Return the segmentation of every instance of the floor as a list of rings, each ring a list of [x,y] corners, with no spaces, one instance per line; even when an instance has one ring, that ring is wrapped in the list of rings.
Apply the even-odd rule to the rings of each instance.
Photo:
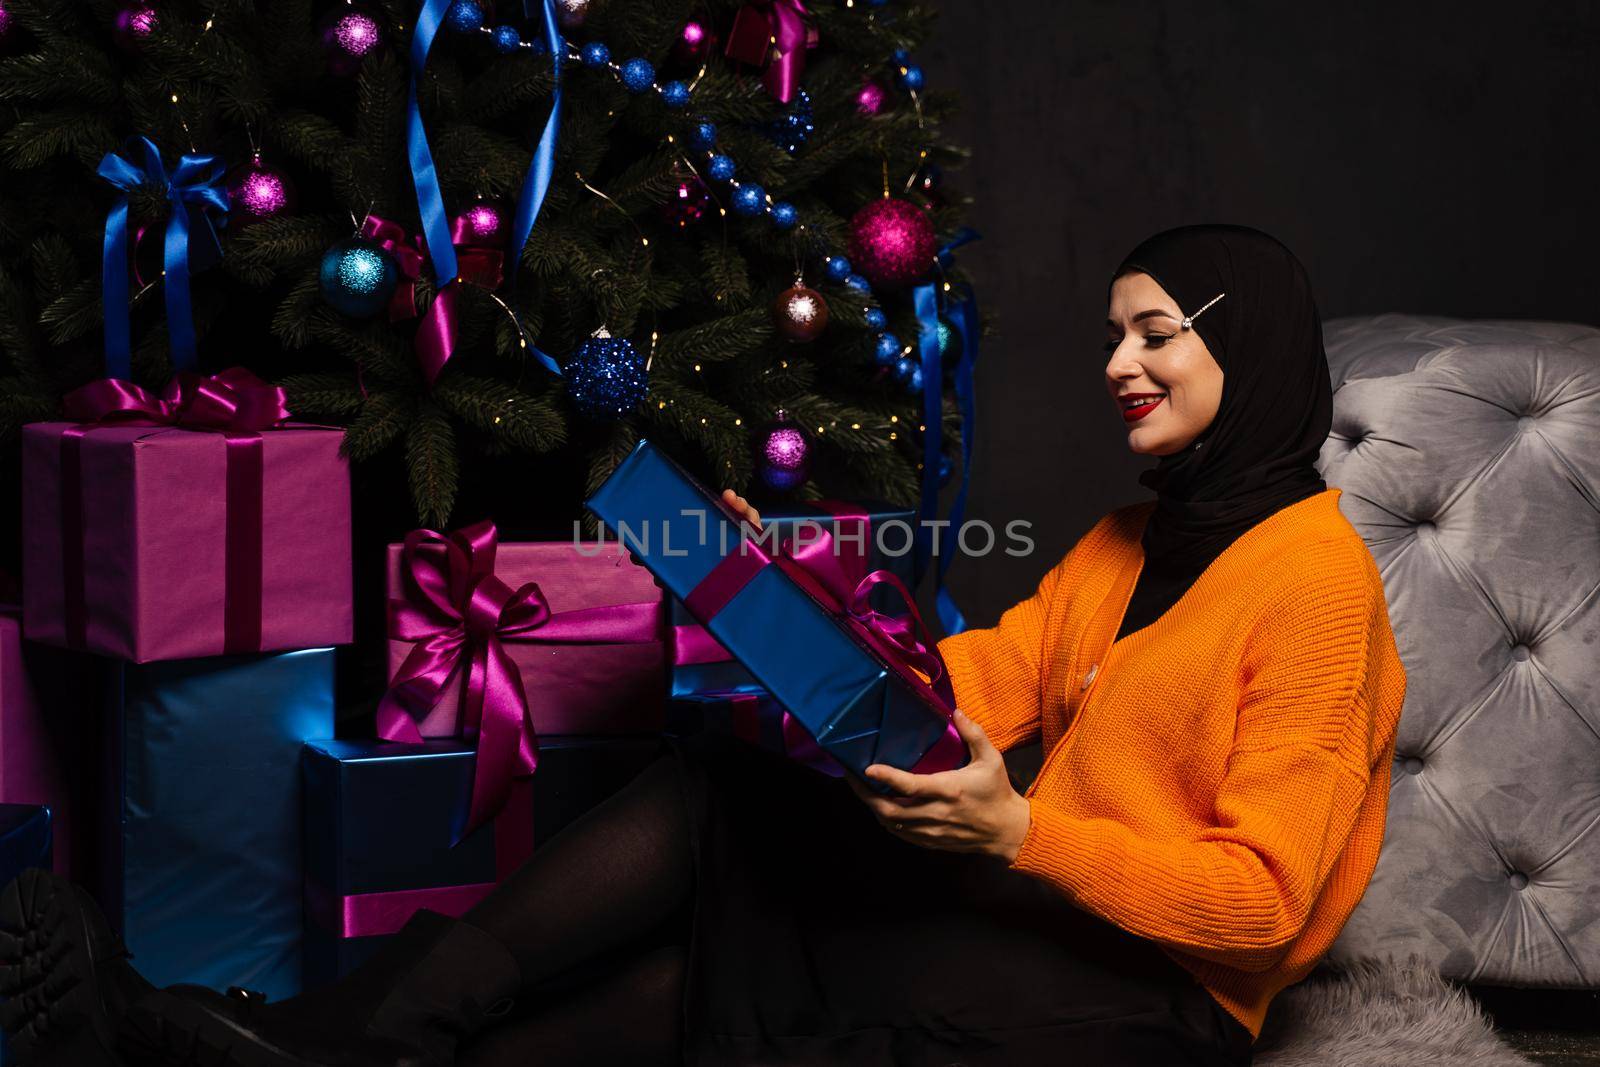
[[[1472,993],[1494,1018],[1498,1029],[1510,1044],[1542,1067],[1600,1067],[1600,992],[1552,990],[1501,989],[1478,987]]]

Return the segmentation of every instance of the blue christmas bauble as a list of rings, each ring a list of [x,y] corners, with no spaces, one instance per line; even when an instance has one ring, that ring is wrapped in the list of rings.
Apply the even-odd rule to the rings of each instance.
[[[897,83],[904,89],[911,91],[919,91],[923,88],[925,81],[923,69],[916,65],[910,65],[903,68],[896,76]]]
[[[873,330],[882,331],[887,325],[887,316],[880,308],[868,308],[864,314],[864,320],[867,326]]]
[[[761,186],[753,183],[743,183],[734,193],[732,199],[732,206],[735,213],[749,218],[761,214],[765,207],[765,192]]]
[[[772,205],[771,216],[773,224],[780,229],[790,229],[798,219],[797,209],[790,203],[786,201],[780,201]]]
[[[708,122],[698,122],[689,136],[692,146],[703,151],[711,151],[715,147],[717,139],[717,129],[714,123]]]
[[[733,178],[736,172],[736,165],[732,158],[724,154],[715,154],[709,160],[707,169],[710,176],[715,180],[724,181]]]
[[[590,338],[578,347],[563,369],[567,394],[580,415],[593,420],[612,420],[624,417],[636,409],[649,393],[649,382],[643,359],[630,341],[625,338],[602,336]]]
[[[593,41],[583,45],[580,55],[583,65],[592,69],[606,66],[610,59],[609,49],[603,42]]]
[[[897,383],[909,387],[914,376],[920,380],[921,374],[921,366],[919,361],[910,356],[901,356],[893,365],[893,377]]]
[[[620,78],[623,85],[631,92],[637,94],[645,92],[654,84],[655,72],[653,65],[643,58],[636,57],[626,61],[621,67]]]
[[[903,346],[900,341],[894,334],[885,332],[878,336],[875,347],[875,359],[879,366],[890,366],[895,365],[901,356]]]
[[[870,291],[871,285],[869,281],[863,275],[852,272],[845,277],[844,281],[846,285],[861,291]]]
[[[924,386],[924,372],[920,363],[913,368],[909,379],[904,383],[907,393],[914,395],[918,395],[922,393]]]
[[[785,115],[769,123],[764,131],[770,139],[791,154],[797,153],[807,142],[814,130],[814,114],[811,96],[806,90],[800,89]]]
[[[374,243],[358,238],[336,244],[323,255],[319,269],[319,290],[328,304],[344,315],[359,318],[369,317],[385,309],[399,281],[398,267],[388,253]]]
[[[947,486],[953,475],[955,464],[948,455],[941,454],[939,463],[938,476],[938,483],[941,488]]]
[[[521,41],[519,32],[514,26],[507,24],[494,28],[492,39],[495,50],[503,54],[509,54],[514,52],[520,47]]]
[[[454,0],[447,10],[444,19],[444,26],[455,32],[472,33],[483,27],[485,20],[484,13],[477,0]]]
[[[677,109],[685,106],[690,102],[691,92],[689,87],[684,81],[674,80],[668,82],[661,87],[661,97],[665,105],[670,108]]]
[[[898,48],[892,54],[892,61],[899,66],[904,66],[910,64],[910,51],[904,48]]]
[[[852,274],[852,267],[848,259],[842,256],[829,256],[825,262],[825,272],[831,280],[842,282]]]

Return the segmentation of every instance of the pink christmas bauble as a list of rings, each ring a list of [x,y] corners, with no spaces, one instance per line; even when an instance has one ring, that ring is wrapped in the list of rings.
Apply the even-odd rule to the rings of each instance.
[[[884,108],[888,100],[887,92],[881,84],[873,80],[867,80],[856,93],[856,101],[857,109],[861,114],[870,116],[879,114]]]
[[[911,284],[924,279],[931,269],[936,255],[936,238],[932,224],[925,212],[906,200],[883,198],[871,202],[857,212],[851,220],[847,256],[855,271],[863,276],[875,287],[896,287]]]
[[[230,228],[258,220],[283,216],[292,210],[294,202],[294,190],[286,174],[278,168],[264,164],[258,155],[250,161],[234,168],[228,175],[226,185],[230,208]]]
[[[672,171],[677,180],[676,188],[665,203],[661,204],[661,214],[665,221],[681,229],[685,229],[704,220],[712,207],[712,199],[708,188],[693,170],[681,164],[674,164]]]
[[[355,74],[367,57],[377,53],[383,45],[383,25],[375,15],[357,4],[346,3],[333,9],[321,24],[321,36],[330,71],[341,77]]]
[[[7,46],[19,32],[16,20],[9,7],[9,0],[0,0],[0,54],[4,51]]]
[[[121,5],[115,15],[113,26],[113,38],[119,47],[130,52],[137,52],[149,36],[156,30],[159,20],[156,10],[149,3],[131,2]]]
[[[461,234],[468,240],[479,245],[502,245],[507,241],[511,222],[510,213],[503,202],[496,200],[479,200],[468,206],[452,223],[453,231]]]

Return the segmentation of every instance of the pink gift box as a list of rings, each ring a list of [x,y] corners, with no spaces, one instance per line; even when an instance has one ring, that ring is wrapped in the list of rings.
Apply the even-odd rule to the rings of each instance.
[[[555,614],[585,608],[641,603],[655,604],[662,617],[661,640],[640,643],[586,644],[506,640],[503,646],[519,670],[537,734],[612,734],[657,733],[664,731],[667,657],[664,594],[646,569],[634,563],[620,543],[584,544],[582,553],[572,541],[499,543],[495,560],[494,575],[514,589],[535,581]],[[459,668],[436,705],[418,724],[419,732],[429,739],[462,736],[459,707],[463,671]],[[388,554],[388,592],[393,599],[407,595],[402,578],[402,545],[390,544]],[[410,641],[389,641],[388,670],[392,679],[412,648]]]
[[[22,629],[13,609],[0,608],[0,803],[49,806],[52,816],[54,867],[60,873],[69,875],[70,808],[68,787],[56,738],[49,728],[36,684],[24,661]],[[61,717],[84,710],[78,708],[55,709]]]
[[[348,462],[338,453],[343,432],[319,427],[288,427],[259,434],[260,482],[252,482],[248,465],[239,463],[241,435],[147,426],[111,425],[80,430],[76,423],[33,423],[23,427],[24,617],[27,638],[138,662],[210,656],[227,652],[287,650],[348,643],[353,635]],[[229,625],[237,633],[245,617],[252,647],[228,647]],[[76,448],[80,492],[63,491],[64,458],[68,477]]]

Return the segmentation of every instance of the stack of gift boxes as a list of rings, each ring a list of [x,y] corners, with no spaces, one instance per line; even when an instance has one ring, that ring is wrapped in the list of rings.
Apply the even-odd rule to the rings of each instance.
[[[909,555],[887,556],[873,528],[911,515],[885,508],[804,507],[770,516],[773,533],[751,551],[733,517],[660,452],[642,443],[589,503],[622,542],[500,543],[490,522],[443,534],[420,530],[388,549],[389,687],[378,706],[376,737],[336,738],[333,647],[352,640],[349,479],[337,431],[274,419],[252,426],[107,419],[24,428],[24,576],[21,618],[0,611],[0,803],[0,877],[48,862],[53,817],[57,866],[89,884],[152,982],[247,987],[277,999],[345,974],[421,907],[462,915],[538,846],[661,754],[663,734],[733,733],[836,776],[879,761],[919,770],[959,765],[966,755],[948,719],[949,685],[900,581]],[[259,381],[220,376],[206,385],[244,409],[262,406]],[[64,682],[46,691],[34,676],[65,656]],[[95,782],[90,800],[67,781]]]

